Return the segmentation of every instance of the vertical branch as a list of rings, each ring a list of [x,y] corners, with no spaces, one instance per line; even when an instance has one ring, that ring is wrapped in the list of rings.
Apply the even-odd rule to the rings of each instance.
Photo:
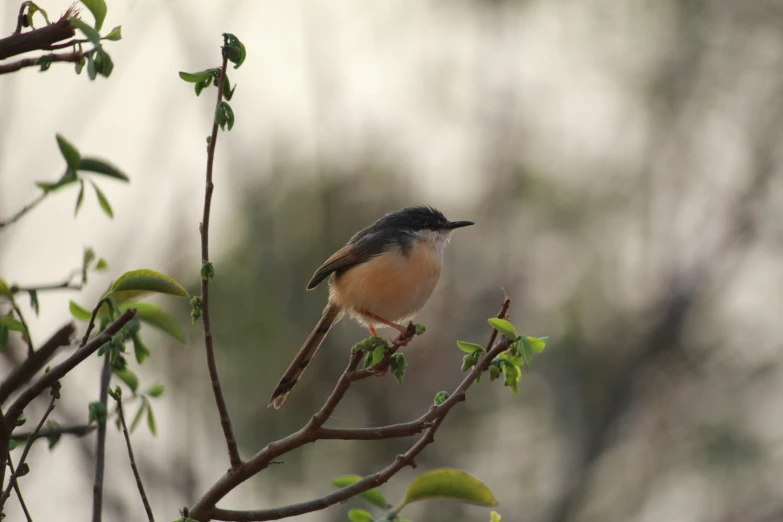
[[[149,522],[154,522],[154,518],[153,513],[144,489],[138,469],[135,460],[124,415],[121,398],[118,394],[116,397],[117,402],[119,419],[121,424],[128,452],[130,463],[136,482]]]
[[[209,276],[202,274],[201,289],[201,306],[207,364],[213,391],[219,414],[220,420],[227,446],[232,470],[242,465],[229,414],[221,388],[215,360],[209,308]],[[205,196],[202,222],[200,226],[202,260],[202,264],[209,263],[209,224],[212,195],[214,187],[212,177],[216,142],[218,134],[218,123],[215,119],[208,148]],[[228,60],[228,49],[224,47],[222,65],[220,71],[217,89],[217,105],[221,104]]]
[[[98,418],[98,423],[96,449],[96,460],[95,477],[93,489],[93,507],[92,522],[101,522],[102,514],[103,481],[104,477],[105,459],[106,423],[106,417]],[[107,411],[108,389],[109,383],[111,376],[111,365],[109,351],[104,356],[104,363],[101,375],[99,398],[100,403],[105,407],[103,411]]]

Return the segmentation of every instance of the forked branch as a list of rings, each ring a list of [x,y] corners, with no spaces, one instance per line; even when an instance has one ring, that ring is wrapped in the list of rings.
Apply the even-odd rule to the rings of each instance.
[[[484,355],[447,400],[437,406],[432,406],[426,414],[411,422],[378,428],[344,429],[324,428],[323,425],[333,412],[352,383],[369,376],[388,365],[391,354],[415,335],[415,330],[411,324],[407,331],[394,342],[381,362],[368,369],[357,370],[363,354],[359,352],[352,353],[347,367],[322,407],[303,428],[284,438],[269,444],[248,461],[226,473],[189,511],[189,517],[204,522],[210,520],[239,521],[257,521],[276,520],[324,509],[384,483],[406,466],[415,467],[415,459],[434,439],[434,435],[447,415],[456,404],[466,399],[466,392],[480,374],[487,370],[494,359],[512,345],[507,338],[495,343],[496,335],[492,335]],[[424,435],[413,444],[406,453],[399,455],[391,464],[353,484],[320,498],[279,508],[245,511],[236,511],[217,508],[216,503],[240,484],[269,466],[278,457],[311,442],[328,439],[355,440],[375,440],[413,435],[424,431]],[[498,316],[503,319],[506,315],[511,299],[505,298]]]

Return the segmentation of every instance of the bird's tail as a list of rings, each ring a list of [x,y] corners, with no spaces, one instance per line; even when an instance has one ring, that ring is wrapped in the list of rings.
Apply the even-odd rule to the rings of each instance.
[[[276,409],[281,407],[290,392],[301,377],[309,363],[321,345],[324,339],[332,326],[340,316],[340,308],[329,302],[323,312],[321,318],[291,363],[272,394],[268,406],[272,406]]]

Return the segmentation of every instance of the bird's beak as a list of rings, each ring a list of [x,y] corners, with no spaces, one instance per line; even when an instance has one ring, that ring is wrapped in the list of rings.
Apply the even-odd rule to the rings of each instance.
[[[446,228],[450,230],[469,226],[474,225],[474,223],[469,221],[452,221],[454,222],[449,222]]]

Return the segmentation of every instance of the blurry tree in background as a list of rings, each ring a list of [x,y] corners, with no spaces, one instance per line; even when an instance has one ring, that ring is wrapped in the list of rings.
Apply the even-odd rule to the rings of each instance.
[[[530,335],[551,335],[553,346],[521,383],[519,400],[509,400],[494,385],[473,387],[470,400],[454,410],[434,444],[417,461],[424,470],[447,465],[469,470],[492,488],[505,519],[550,522],[588,520],[774,521],[783,519],[781,447],[781,314],[783,310],[780,214],[783,123],[783,5],[765,0],[608,1],[338,2],[238,2],[227,15],[189,2],[138,2],[128,16],[123,43],[134,52],[121,61],[130,78],[161,77],[156,101],[143,92],[129,106],[146,125],[140,134],[127,117],[128,155],[111,154],[134,178],[125,209],[149,208],[147,220],[125,220],[115,200],[115,227],[98,252],[116,252],[121,272],[157,252],[163,269],[197,294],[195,210],[181,201],[200,199],[185,188],[202,173],[203,121],[181,123],[193,104],[176,77],[165,83],[174,63],[203,64],[208,36],[230,27],[254,53],[253,64],[245,64],[236,108],[243,116],[225,146],[216,193],[226,197],[213,225],[218,283],[211,288],[216,355],[242,455],[302,425],[344,369],[347,349],[363,335],[347,322],[334,330],[282,416],[264,407],[275,380],[320,314],[323,297],[303,291],[314,268],[355,232],[389,210],[424,202],[479,225],[449,248],[440,287],[418,319],[429,331],[404,351],[409,363],[404,387],[390,378],[374,379],[346,397],[334,423],[368,427],[406,420],[429,404],[436,391],[455,387],[453,338],[480,341],[501,287],[514,297],[513,322]],[[163,338],[148,338],[157,358],[149,378],[172,383],[160,401],[177,433],[134,446],[155,512],[190,505],[226,467],[200,350],[165,350]],[[329,492],[324,475],[373,472],[406,447],[405,440],[305,446],[231,497],[239,507],[280,504]],[[29,183],[7,160],[25,117],[13,106],[30,84],[1,79],[0,215],[10,215]],[[484,515],[456,503],[424,503],[411,509],[411,520],[482,520]],[[35,259],[21,233],[0,242],[2,273]],[[108,518],[142,512],[131,486],[108,492]],[[31,472],[28,497],[46,498],[57,486]],[[96,115],[59,113],[105,133],[111,125]],[[168,39],[149,47],[128,40],[147,31]],[[345,520],[345,510],[335,508],[301,520]],[[412,473],[388,484],[389,496],[401,497]],[[28,155],[42,148],[31,134]],[[156,69],[162,47],[170,61]],[[135,243],[136,259],[120,241]]]

